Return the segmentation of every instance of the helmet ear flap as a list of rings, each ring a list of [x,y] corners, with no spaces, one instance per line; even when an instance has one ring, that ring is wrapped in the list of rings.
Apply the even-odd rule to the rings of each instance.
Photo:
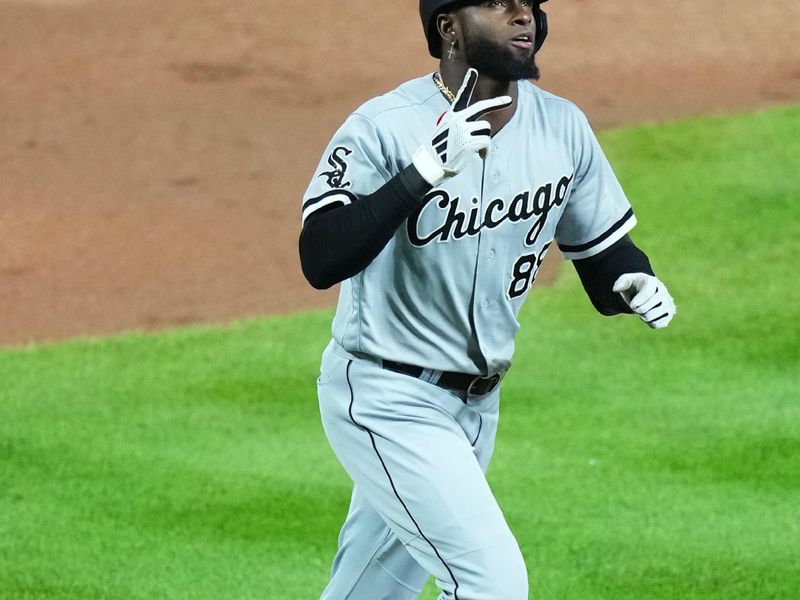
[[[429,52],[434,58],[441,58],[441,46],[442,40],[439,34],[436,21],[439,14],[450,5],[457,5],[461,0],[420,0],[419,7],[419,12],[428,46]]]
[[[534,10],[534,14],[536,21],[536,29],[535,52],[538,52],[544,42],[548,32],[548,22],[546,13],[541,9],[541,5],[537,4]]]
[[[441,41],[439,38],[437,23],[435,18],[430,20],[426,34],[429,49],[429,53],[435,58],[441,58],[441,54],[440,47]]]

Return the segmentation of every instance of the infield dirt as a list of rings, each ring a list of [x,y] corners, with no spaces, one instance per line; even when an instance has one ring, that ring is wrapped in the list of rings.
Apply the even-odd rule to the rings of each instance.
[[[198,322],[214,322],[332,305],[336,291],[314,292],[301,276],[297,254],[300,199],[328,139],[345,117],[363,101],[436,67],[426,51],[414,1],[369,6],[358,0],[304,4],[266,0],[215,1],[205,0],[151,1],[0,0],[0,346],[133,329],[151,330]],[[663,0],[659,2],[559,0],[547,3],[552,32],[538,59],[543,70],[542,87],[576,101],[597,129],[634,122],[655,121],[800,101],[800,52],[797,48],[800,6],[797,0],[775,0],[757,5],[743,0]]]

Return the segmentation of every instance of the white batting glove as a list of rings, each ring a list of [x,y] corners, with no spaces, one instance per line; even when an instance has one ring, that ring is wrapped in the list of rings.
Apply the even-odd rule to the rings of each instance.
[[[471,97],[478,78],[478,73],[475,69],[469,68],[453,103],[442,118],[436,129],[430,146],[424,144],[415,153],[412,161],[419,172],[431,185],[437,185],[444,179],[460,172],[477,153],[487,148],[490,143],[491,129],[489,123],[482,119],[487,113],[511,106],[513,99],[508,96],[501,96],[477,102],[470,106]]]
[[[613,285],[613,291],[619,293],[635,314],[651,328],[658,329],[666,327],[675,315],[676,311],[676,306],[665,285],[657,277],[643,273],[628,273],[620,276]]]

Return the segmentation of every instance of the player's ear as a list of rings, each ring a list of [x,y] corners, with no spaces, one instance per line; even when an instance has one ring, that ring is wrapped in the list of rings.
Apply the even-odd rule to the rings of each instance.
[[[458,24],[457,24],[454,13],[443,13],[438,15],[436,21],[437,30],[442,41],[443,47],[450,47],[455,43],[457,46],[458,32]]]

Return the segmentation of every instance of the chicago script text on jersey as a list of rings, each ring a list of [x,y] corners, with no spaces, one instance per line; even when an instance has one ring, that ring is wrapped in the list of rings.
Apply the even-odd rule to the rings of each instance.
[[[494,229],[506,221],[513,223],[535,219],[525,238],[525,245],[534,246],[553,207],[560,207],[566,200],[573,175],[561,177],[557,184],[549,183],[541,186],[534,192],[527,190],[517,193],[509,203],[502,198],[495,198],[486,203],[485,209],[481,215],[479,198],[475,197],[471,198],[471,206],[466,210],[460,206],[460,196],[451,196],[445,189],[435,189],[428,194],[422,207],[409,217],[407,223],[407,231],[410,242],[415,246],[422,247],[432,242],[447,242],[477,235],[482,229]],[[438,211],[440,215],[435,226],[423,227],[422,222],[433,211]]]

